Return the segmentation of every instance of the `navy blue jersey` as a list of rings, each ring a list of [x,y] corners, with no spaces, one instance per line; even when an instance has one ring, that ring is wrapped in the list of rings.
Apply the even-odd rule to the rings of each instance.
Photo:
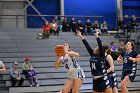
[[[93,76],[96,76],[105,75],[106,72],[104,66],[104,52],[100,38],[97,38],[98,45],[100,53],[101,54],[97,55],[94,54],[92,49],[88,43],[85,39],[82,40],[84,44],[87,49],[87,50],[89,53],[91,57],[90,60],[90,65],[91,71]]]
[[[136,56],[139,54],[135,51],[133,50],[129,53],[128,53],[125,51],[122,52],[121,55],[122,56],[124,61],[123,66],[123,72],[126,72],[128,74],[135,74],[136,72],[136,70],[137,62],[135,62],[131,60],[128,59],[129,57],[136,58]]]
[[[105,63],[104,61],[105,68],[107,71],[110,67],[110,64],[109,63],[106,59],[106,57],[109,55],[106,55],[105,58]],[[113,71],[112,71],[107,74],[113,74]]]

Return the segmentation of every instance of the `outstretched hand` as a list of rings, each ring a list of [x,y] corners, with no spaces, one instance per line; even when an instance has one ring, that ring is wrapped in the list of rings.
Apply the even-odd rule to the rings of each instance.
[[[99,32],[97,32],[93,34],[96,36],[97,39],[99,36]]]
[[[78,30],[77,32],[77,36],[82,36],[81,32]]]

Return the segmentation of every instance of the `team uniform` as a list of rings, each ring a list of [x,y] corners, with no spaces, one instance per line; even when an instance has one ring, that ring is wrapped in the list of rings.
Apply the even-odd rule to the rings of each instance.
[[[63,55],[60,59],[61,62],[66,69],[66,70],[68,74],[68,78],[72,79],[79,78],[83,79],[84,80],[85,79],[85,75],[83,71],[80,66],[79,64],[78,66],[77,60],[76,62],[75,58],[71,58],[68,56],[64,56],[63,58]]]
[[[136,58],[136,56],[139,54],[135,51],[133,50],[129,53],[128,53],[125,51],[122,52],[121,55],[122,56],[124,61],[123,66],[122,78],[120,79],[122,80],[126,77],[124,76],[129,76],[130,81],[132,82],[134,79],[136,75],[137,63],[138,62],[133,61],[128,59],[129,57]]]
[[[115,71],[115,70],[112,71],[108,73],[109,77],[110,75],[111,81],[112,88],[117,87],[118,87],[117,75]],[[105,68],[106,70],[110,68],[109,62],[106,60],[106,57],[109,55],[106,55],[105,58]]]
[[[94,54],[92,49],[88,43],[85,39],[82,40],[84,44],[87,49],[87,50],[89,53],[91,57],[90,60],[90,64],[91,72],[93,76],[93,90],[97,92],[104,92],[105,90],[106,89],[111,87],[111,83],[110,78],[108,75],[106,70],[104,64],[105,53],[103,48],[102,45],[100,38],[97,38],[98,45],[100,53],[101,54],[97,55]]]

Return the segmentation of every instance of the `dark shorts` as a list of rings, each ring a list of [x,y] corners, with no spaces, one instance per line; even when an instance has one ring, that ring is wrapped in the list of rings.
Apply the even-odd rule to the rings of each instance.
[[[115,77],[111,76],[111,82],[112,88],[117,87],[118,89],[118,84],[117,77]]]
[[[105,90],[106,89],[112,87],[111,82],[110,76],[109,78],[107,75],[105,79],[104,77],[106,76],[96,79],[93,79],[93,90],[97,92],[104,92]]]
[[[130,81],[133,82],[135,78],[136,75],[135,74],[131,75],[130,76],[131,72],[132,71],[123,71],[122,74],[121,80],[122,80],[126,77],[124,76],[129,76]]]

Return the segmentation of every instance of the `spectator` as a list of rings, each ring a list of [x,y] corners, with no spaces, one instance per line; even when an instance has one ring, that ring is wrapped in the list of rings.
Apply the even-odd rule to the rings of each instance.
[[[125,48],[124,43],[123,41],[120,41],[118,47],[118,52],[122,52]]]
[[[45,25],[43,27],[43,32],[42,39],[44,39],[49,38],[50,32],[51,27],[48,21],[46,21]]]
[[[117,46],[115,46],[115,42],[113,40],[110,44],[111,51],[117,51]]]
[[[93,31],[90,20],[88,18],[85,25],[85,31],[86,35],[91,35],[92,29]]]
[[[77,26],[76,28],[76,22],[74,17],[71,18],[70,27],[73,33],[74,32],[76,35],[76,30]]]
[[[124,22],[122,17],[120,17],[118,21],[118,30],[121,32],[125,33],[125,30],[126,26],[125,22]]]
[[[131,29],[135,32],[137,32],[138,27],[138,23],[135,16],[132,16],[131,25]]]
[[[93,29],[92,34],[95,32],[99,32],[101,36],[101,32],[98,21],[96,20],[95,20],[93,25]]]
[[[79,19],[77,23],[77,29],[81,31],[82,35],[84,34],[85,36],[84,28],[83,30],[83,25],[80,19]]]
[[[29,68],[29,70],[27,70],[27,76],[29,80],[30,86],[31,88],[33,85],[34,82],[35,84],[35,86],[39,86],[36,73],[35,70],[34,70],[32,65],[30,65]]]
[[[22,65],[22,72],[25,76],[27,79],[27,71],[29,70],[29,66],[33,65],[30,63],[30,59],[31,58],[27,57],[26,56],[25,61]]]
[[[104,34],[108,34],[107,29],[107,25],[106,21],[103,21],[102,25],[101,23],[101,32]]]
[[[11,67],[9,71],[10,75],[10,80],[13,88],[15,86],[17,82],[19,82],[18,85],[20,87],[21,87],[24,81],[24,80],[21,76],[20,72],[17,68],[18,64],[18,62],[14,62],[13,66]]]
[[[0,72],[4,72],[6,69],[2,61],[0,61]]]
[[[57,35],[58,37],[59,33],[58,25],[55,20],[52,20],[51,27],[51,33],[53,33],[53,35]]]
[[[68,32],[69,30],[69,24],[66,17],[65,16],[62,22],[62,31],[64,32]]]

